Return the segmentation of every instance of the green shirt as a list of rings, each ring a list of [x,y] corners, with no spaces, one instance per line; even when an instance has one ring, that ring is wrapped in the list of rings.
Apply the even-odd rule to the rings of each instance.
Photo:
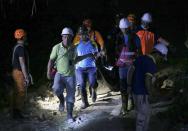
[[[74,54],[74,49],[64,48],[66,47],[62,46],[62,43],[58,43],[60,44],[55,45],[52,50],[50,57],[51,60],[55,60],[56,65],[57,69],[57,72],[64,75],[65,76],[72,76],[74,73],[74,66],[73,62],[74,56],[75,52]]]

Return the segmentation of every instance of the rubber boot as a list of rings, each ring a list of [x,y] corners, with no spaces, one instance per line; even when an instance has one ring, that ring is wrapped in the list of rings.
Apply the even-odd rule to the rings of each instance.
[[[74,104],[69,102],[68,101],[66,105],[67,107],[67,119],[68,123],[70,123],[74,122],[73,114],[73,110]]]
[[[89,86],[90,99],[91,97],[92,99],[92,101],[95,102],[97,97],[96,92],[96,90],[98,86],[98,82],[96,81],[93,87],[91,86]]]
[[[122,101],[122,114],[125,115],[128,113],[128,95],[123,93],[121,93]]]
[[[129,93],[128,101],[128,105],[127,110],[130,111],[134,109],[134,102],[133,98]]]
[[[58,97],[60,102],[59,105],[59,111],[62,112],[64,111],[64,98],[63,94],[60,95],[56,97]]]
[[[75,96],[77,97],[80,96],[80,85],[78,83],[76,86],[76,92]]]
[[[12,111],[13,114],[12,115],[13,119],[24,119],[25,118],[22,113],[21,110],[17,109],[13,109],[13,113]]]
[[[96,90],[97,89],[92,88],[92,102],[95,102],[97,97]]]
[[[89,105],[87,95],[87,93],[85,89],[83,90],[81,90],[81,96],[82,102],[81,109],[84,109],[88,107]]]
[[[128,102],[128,98],[126,86],[126,79],[120,79],[120,88],[122,103],[122,113],[123,115],[127,114],[128,110],[127,111]]]
[[[92,96],[92,88],[93,87],[89,86],[89,98],[93,97]]]

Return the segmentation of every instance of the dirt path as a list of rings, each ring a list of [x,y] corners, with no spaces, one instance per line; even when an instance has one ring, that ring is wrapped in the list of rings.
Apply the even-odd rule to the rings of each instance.
[[[97,92],[98,96],[97,97],[97,101],[93,104],[90,97],[89,100],[90,106],[84,110],[80,110],[81,100],[80,96],[76,98],[75,106],[74,110],[74,114],[76,121],[73,123],[67,123],[65,119],[66,117],[66,112],[62,113],[57,111],[59,103],[58,99],[53,95],[51,91],[47,91],[43,92],[39,95],[35,93],[28,94],[29,101],[26,105],[25,114],[26,112],[27,119],[23,120],[14,120],[10,117],[10,113],[8,113],[8,110],[4,110],[3,114],[1,114],[0,119],[0,131],[59,131],[104,131],[108,130],[109,131],[134,131],[135,127],[135,110],[132,111],[124,118],[120,116],[121,105],[120,92],[111,92],[108,87],[106,87],[104,83],[100,82],[98,91]],[[165,131],[166,122],[161,123],[161,120],[157,116],[153,116],[151,120],[151,126],[150,124],[151,131]],[[171,103],[167,102],[162,102],[164,103],[153,104],[153,111],[152,109],[153,114],[168,109],[165,107]]]
[[[81,100],[80,96],[76,98],[74,113],[76,120],[77,121],[72,124],[67,124],[65,119],[66,117],[66,112],[62,113],[58,111],[57,111],[59,103],[57,97],[53,95],[51,91],[46,91],[39,95],[42,92],[32,93],[28,94],[28,99],[25,107],[26,107],[24,111],[25,113],[26,119],[22,120],[15,120],[11,118],[11,114],[8,109],[4,109],[4,110],[0,115],[0,131],[5,131],[3,130],[10,131],[51,131],[72,130],[80,130],[89,124],[90,122],[105,119],[109,117],[110,113],[116,106],[120,109],[120,102],[119,97],[120,99],[120,93],[118,92],[111,92],[108,88],[103,86],[103,83],[101,83],[100,87],[97,92],[98,93],[98,97],[96,103],[92,103],[91,98],[87,98],[89,99],[90,106],[86,109],[84,110],[80,110]],[[43,87],[41,88],[45,88],[47,87]]]

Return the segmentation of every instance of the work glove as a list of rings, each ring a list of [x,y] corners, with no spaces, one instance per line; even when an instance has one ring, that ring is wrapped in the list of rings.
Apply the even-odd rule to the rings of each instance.
[[[27,78],[25,78],[24,82],[24,86],[27,87],[30,85],[30,81],[28,76]]]
[[[106,50],[105,49],[101,49],[100,53],[101,57],[105,57],[106,55]]]
[[[100,52],[93,54],[95,57],[95,58],[104,57],[105,55],[105,51],[101,50]]]
[[[24,85],[25,87],[29,87],[29,86],[34,84],[32,75],[29,73],[28,74],[24,80]]]
[[[30,85],[34,85],[33,78],[31,74],[29,74],[29,77]]]

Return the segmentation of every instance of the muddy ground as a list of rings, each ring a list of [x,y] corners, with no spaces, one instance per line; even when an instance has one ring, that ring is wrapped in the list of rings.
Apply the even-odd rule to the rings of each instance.
[[[48,84],[43,85],[37,92],[29,92],[28,94],[24,111],[25,113],[26,119],[22,120],[15,120],[11,118],[11,113],[9,108],[5,108],[1,114],[0,112],[0,131],[73,131],[121,131],[135,131],[135,114],[136,114],[134,110],[130,111],[128,115],[122,116],[121,113],[121,99],[120,92],[114,92],[110,90],[107,86],[104,81],[100,80],[99,85],[97,92],[97,101],[94,103],[91,102],[91,98],[88,97],[90,105],[89,107],[83,110],[80,110],[81,100],[80,96],[76,98],[74,110],[75,122],[73,123],[66,123],[66,112],[60,113],[58,109],[59,102],[56,96],[54,96],[50,87],[47,88]],[[162,81],[161,88],[164,89],[161,93],[155,93],[156,97],[153,97],[152,110],[152,115],[150,125],[150,131],[187,131],[187,128],[178,128],[173,125],[163,118],[162,120],[159,112],[164,112],[172,105],[174,96],[170,93],[173,87],[173,77],[168,77],[167,79],[165,76],[168,75],[170,68],[166,69],[167,74],[161,72],[158,75],[158,80]],[[173,69],[173,73],[171,73],[171,76],[176,72],[181,72]],[[161,80],[160,78],[166,78]]]

